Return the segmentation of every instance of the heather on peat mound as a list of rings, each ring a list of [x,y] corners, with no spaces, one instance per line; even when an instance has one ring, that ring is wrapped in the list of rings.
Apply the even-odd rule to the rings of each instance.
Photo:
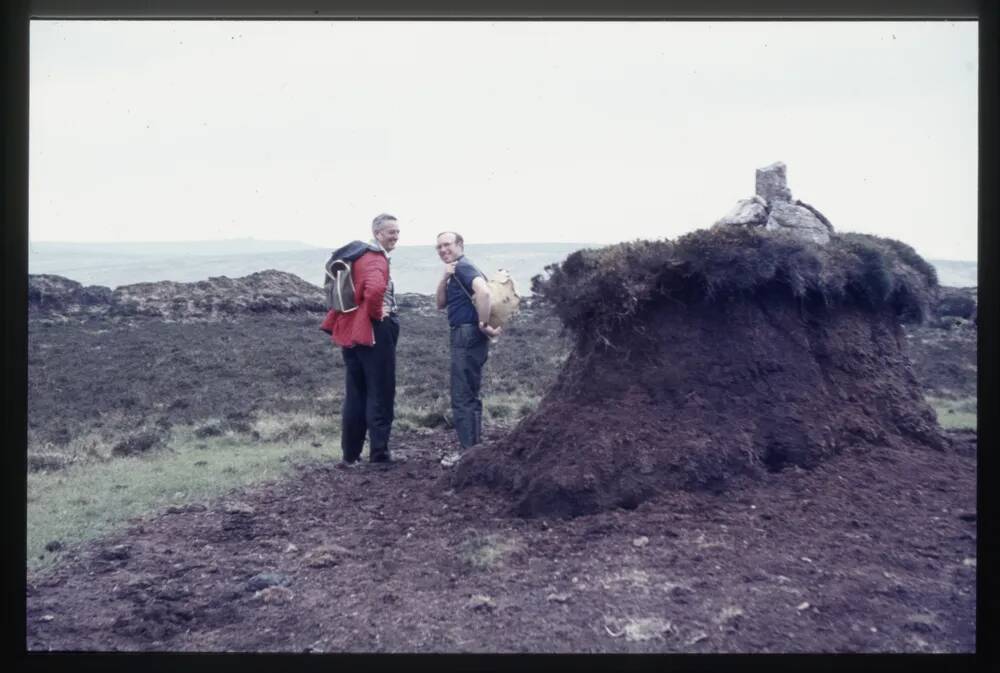
[[[574,253],[534,282],[533,289],[575,335],[574,350],[538,408],[505,437],[470,452],[447,482],[454,487],[487,486],[509,491],[515,511],[522,515],[573,516],[617,507],[632,508],[656,494],[678,489],[723,491],[735,481],[794,465],[808,469],[845,450],[877,451],[881,447],[947,449],[948,443],[923,395],[908,357],[901,322],[919,322],[927,315],[938,285],[935,270],[908,246],[898,241],[857,234],[833,235],[828,243],[820,244],[769,231],[736,227],[697,231],[673,241],[638,241]]]

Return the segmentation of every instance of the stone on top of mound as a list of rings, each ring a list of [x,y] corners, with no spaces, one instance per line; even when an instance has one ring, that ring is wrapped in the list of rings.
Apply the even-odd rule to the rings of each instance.
[[[807,203],[793,198],[787,184],[785,163],[777,162],[756,171],[756,193],[753,198],[742,200],[725,216],[716,223],[714,227],[738,226],[763,228],[769,231],[775,231],[821,244],[829,242],[834,227],[825,216]]]
[[[572,516],[614,507],[632,508],[653,495],[674,489],[724,489],[736,478],[795,465],[808,469],[849,447],[919,446],[940,449],[945,446],[933,410],[926,404],[906,353],[899,320],[922,320],[937,282],[935,272],[909,246],[892,240],[854,234],[832,236],[826,244],[756,227],[724,227],[694,232],[675,241],[639,241],[574,253],[533,283],[535,291],[576,335],[574,350],[538,409],[502,440],[470,450],[449,478],[453,487],[485,486],[507,490],[518,514]]]

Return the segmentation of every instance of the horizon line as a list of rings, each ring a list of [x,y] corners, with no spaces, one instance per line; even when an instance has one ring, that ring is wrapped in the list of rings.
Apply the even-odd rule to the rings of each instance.
[[[281,243],[293,243],[308,248],[328,249],[329,245],[319,245],[295,239],[261,239],[250,237],[239,237],[237,238],[173,240],[158,240],[152,241],[136,240],[90,241],[68,240],[29,240],[27,245],[44,244],[77,245],[170,245],[216,243],[242,242]],[[616,244],[591,241],[483,241],[465,244],[468,245],[596,245],[603,246]],[[400,243],[395,248],[410,247],[433,247],[434,243],[420,244],[404,244]]]

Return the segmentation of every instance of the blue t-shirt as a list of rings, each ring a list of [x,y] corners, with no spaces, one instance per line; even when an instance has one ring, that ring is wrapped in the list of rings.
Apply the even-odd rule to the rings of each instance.
[[[446,290],[447,312],[449,325],[453,326],[470,323],[479,324],[478,315],[474,305],[467,294],[474,295],[472,284],[473,280],[480,274],[464,255],[457,260],[454,276],[448,280]],[[457,284],[462,282],[462,288]]]

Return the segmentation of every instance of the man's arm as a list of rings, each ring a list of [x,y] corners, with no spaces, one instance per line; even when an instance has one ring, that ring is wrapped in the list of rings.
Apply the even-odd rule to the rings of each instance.
[[[491,309],[491,295],[488,284],[482,276],[478,276],[472,281],[473,295],[473,302],[477,312],[480,331],[492,338],[498,336],[502,331],[501,327],[492,328],[488,323]]]
[[[479,276],[473,280],[472,286],[474,292],[473,297],[474,303],[478,316],[479,330],[491,338],[498,336],[503,331],[501,327],[493,328],[488,324],[491,308],[491,294],[488,285],[483,277]]]
[[[473,300],[478,316],[479,323],[486,323],[489,318],[491,307],[491,294],[485,279],[478,275],[472,282],[473,296]]]
[[[375,253],[366,253],[363,257],[358,259],[356,263],[364,261],[358,281],[357,292],[359,303],[363,303],[369,317],[373,320],[379,320],[383,318],[383,300],[388,284],[388,263],[383,255]],[[364,259],[371,255],[372,259]]]
[[[453,262],[446,265],[444,274],[438,285],[436,292],[436,298],[437,308],[441,310],[445,309],[447,305],[447,285],[449,277],[453,275],[456,264]]]

